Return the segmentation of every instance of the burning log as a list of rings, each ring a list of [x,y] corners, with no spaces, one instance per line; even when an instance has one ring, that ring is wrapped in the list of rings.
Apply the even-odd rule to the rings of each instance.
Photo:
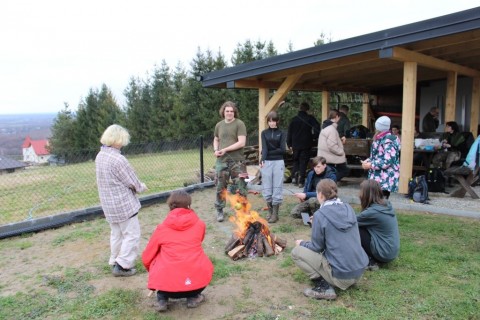
[[[265,249],[265,255],[268,257],[274,255],[275,253],[271,246],[270,245],[266,237],[263,237],[263,245]]]
[[[229,251],[238,246],[242,244],[241,241],[241,240],[236,234],[232,234],[231,238],[225,247],[225,252],[227,255]]]
[[[280,253],[287,246],[287,241],[279,238],[271,233],[268,226],[268,222],[264,219],[256,212],[251,210],[251,205],[246,198],[238,194],[229,194],[225,193],[225,196],[230,203],[232,208],[236,212],[235,216],[229,218],[230,222],[236,224],[237,228],[232,235],[225,247],[225,253],[229,255],[234,261],[243,257],[256,257],[271,256]]]
[[[243,255],[245,245],[240,245],[236,247],[228,252],[229,257],[233,259],[234,260],[236,260],[242,257]]]

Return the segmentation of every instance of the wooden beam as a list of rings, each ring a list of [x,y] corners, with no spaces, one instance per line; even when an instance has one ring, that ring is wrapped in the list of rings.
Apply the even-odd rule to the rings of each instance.
[[[269,89],[265,88],[259,88],[259,96],[258,127],[258,136],[259,154],[261,154],[261,133],[266,127],[266,122],[265,120],[267,115],[269,111],[267,111],[267,106],[269,98]]]
[[[261,152],[261,132],[267,127],[266,118],[267,114],[271,111],[276,109],[281,101],[282,101],[291,89],[301,77],[301,74],[295,74],[287,77],[276,91],[273,96],[269,99],[269,88],[259,88],[259,110],[258,121],[259,127],[258,131],[259,135],[259,152]]]
[[[456,112],[457,80],[457,73],[455,72],[449,72],[447,73],[446,88],[446,96],[445,103],[446,101],[445,118],[445,122],[450,121],[456,121],[455,116]]]
[[[417,76],[417,62],[405,62],[404,66],[403,92],[402,113],[402,149],[400,163],[401,168],[400,172],[399,193],[408,194],[408,182],[412,175],[413,163],[414,133],[416,98]]]
[[[470,130],[475,138],[476,137],[477,137],[479,133],[478,134],[478,129],[480,110],[480,77],[478,77],[473,79],[472,92],[471,116],[470,121]]]
[[[379,52],[381,58],[388,58],[400,61],[407,62],[415,62],[419,65],[421,65],[436,69],[442,70],[450,72],[455,72],[464,75],[472,77],[480,77],[480,71],[466,67],[453,63],[416,52],[412,51],[399,47],[392,47],[394,48],[383,49]]]

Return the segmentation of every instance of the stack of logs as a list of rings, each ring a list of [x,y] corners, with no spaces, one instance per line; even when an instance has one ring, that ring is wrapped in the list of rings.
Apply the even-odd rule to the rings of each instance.
[[[260,221],[250,223],[243,238],[233,233],[232,236],[225,247],[225,253],[233,260],[237,260],[246,257],[256,257],[271,256],[279,253],[283,251],[287,244],[287,241],[281,239],[269,232],[268,228],[264,226]]]

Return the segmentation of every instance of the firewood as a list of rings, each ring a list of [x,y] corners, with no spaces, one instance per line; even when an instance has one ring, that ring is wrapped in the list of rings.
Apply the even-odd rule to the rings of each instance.
[[[287,244],[287,240],[280,239],[280,238],[273,234],[271,234],[271,235],[273,242],[273,243],[278,244],[281,248],[282,246],[282,249],[286,248]]]
[[[283,249],[280,245],[276,244],[275,245],[275,254],[278,254],[282,252],[283,250]]]
[[[264,237],[263,234],[259,234],[257,238],[257,254],[259,257],[263,257],[264,253],[264,245],[263,247],[264,239],[263,241]]]
[[[243,256],[243,250],[245,246],[244,245],[240,245],[236,247],[228,252],[229,257],[234,260],[236,260]]]
[[[236,234],[232,234],[231,238],[230,239],[225,247],[225,252],[226,254],[231,250],[240,244],[241,244],[241,240]]]
[[[274,252],[268,241],[266,237],[263,237],[263,243],[265,254],[268,257],[274,255]]]

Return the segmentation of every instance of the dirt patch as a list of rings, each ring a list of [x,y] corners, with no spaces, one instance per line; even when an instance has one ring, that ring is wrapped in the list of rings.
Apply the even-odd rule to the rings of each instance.
[[[275,315],[280,314],[289,319],[309,318],[308,305],[312,302],[301,295],[302,290],[310,283],[296,281],[295,277],[301,274],[290,259],[290,252],[296,238],[309,239],[310,229],[302,225],[300,220],[292,219],[287,215],[295,200],[289,196],[281,208],[280,222],[272,226],[273,233],[288,240],[286,251],[277,256],[232,261],[225,255],[223,249],[232,233],[233,225],[228,221],[217,223],[213,204],[214,190],[212,188],[193,193],[193,208],[207,224],[207,234],[203,245],[206,252],[211,258],[223,260],[228,264],[236,264],[242,267],[242,271],[214,282],[205,289],[206,302],[196,309],[186,309],[185,300],[172,301],[167,315],[175,319],[217,319],[221,318],[240,319],[259,313]],[[133,277],[125,278],[116,278],[112,276],[108,267],[109,247],[109,226],[103,219],[68,226],[54,230],[49,230],[28,236],[5,239],[0,242],[0,296],[12,295],[18,292],[27,292],[38,287],[43,287],[48,290],[45,281],[50,277],[63,275],[68,268],[89,271],[95,274],[94,279],[87,282],[95,288],[95,293],[100,294],[114,288],[122,288],[139,291],[145,297],[140,309],[151,308],[155,301],[155,295],[148,297],[149,292],[146,287],[148,274],[143,270]],[[142,226],[141,251],[145,247],[157,224],[163,220],[168,211],[165,204],[159,204],[141,209],[139,216]],[[248,196],[253,209],[265,215],[262,209],[265,205],[261,195],[252,195]]]

